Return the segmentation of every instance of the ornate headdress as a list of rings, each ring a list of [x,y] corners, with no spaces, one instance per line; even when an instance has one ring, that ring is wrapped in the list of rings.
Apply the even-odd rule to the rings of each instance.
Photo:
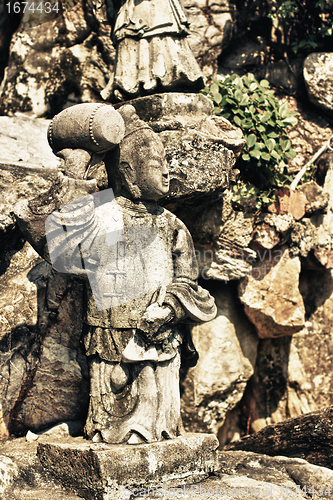
[[[122,106],[117,110],[123,119],[125,124],[125,130],[124,139],[130,135],[140,130],[144,129],[149,130],[153,132],[152,128],[145,122],[139,118],[139,117],[136,113],[134,106],[127,104]]]

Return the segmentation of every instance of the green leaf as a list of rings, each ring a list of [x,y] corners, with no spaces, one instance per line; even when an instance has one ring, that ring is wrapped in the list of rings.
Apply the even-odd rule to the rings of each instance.
[[[249,151],[250,156],[255,158],[258,159],[259,159],[261,155],[261,151],[257,149],[253,149]]]
[[[215,83],[213,83],[210,88],[210,90],[213,95],[219,93],[219,86]]]
[[[268,111],[266,111],[261,117],[261,122],[265,123],[268,122],[268,119],[269,121],[272,115],[272,113]]]
[[[267,139],[269,140],[265,141],[265,144],[268,150],[271,152],[274,148],[276,144],[275,140],[273,139]]]
[[[249,98],[248,94],[244,94],[243,92],[243,97],[240,103],[240,105],[245,106],[247,103],[248,105],[249,99]]]
[[[271,156],[278,162],[279,162],[281,157],[280,156],[274,149],[271,152]]]
[[[250,155],[247,153],[242,153],[242,159],[245,161],[249,161],[250,159]]]
[[[242,121],[240,117],[238,116],[234,116],[234,121],[235,125],[238,125],[236,126],[241,127],[242,125]]]
[[[295,117],[289,117],[291,118],[287,118],[283,120],[282,119],[283,126],[294,126],[298,123],[298,119]]]
[[[291,141],[289,140],[284,140],[286,141],[280,140],[280,145],[283,151],[286,151],[290,149],[291,147]]]
[[[222,95],[220,93],[217,93],[213,94],[214,99],[217,104],[220,104],[222,100]]]
[[[224,107],[227,103],[227,99],[225,95],[224,97],[223,95],[222,100],[220,104],[221,107]]]
[[[262,159],[264,159],[266,161],[270,161],[271,157],[270,154],[263,152],[261,154]]]
[[[243,119],[241,123],[241,127],[247,129],[252,129],[253,127],[253,121],[249,119],[245,119],[245,120]]]
[[[252,148],[256,142],[257,140],[256,136],[254,135],[256,134],[250,134],[247,138],[246,143],[247,141],[247,146],[250,148]]]
[[[234,110],[234,113],[238,115],[243,118],[247,117],[246,116],[246,113],[241,109],[238,108]]]
[[[235,99],[239,102],[241,102],[243,98],[243,94],[244,95],[242,91],[238,89],[238,91],[237,89],[234,95]]]
[[[289,114],[290,112],[287,103],[283,103],[279,108],[280,118],[286,118]]]
[[[279,134],[273,131],[270,132],[266,135],[270,138],[274,138],[275,139],[279,137]]]
[[[269,88],[270,86],[270,84],[268,80],[264,79],[260,81],[260,85],[265,88]]]
[[[297,154],[294,150],[290,150],[286,152],[285,153],[285,154],[288,158],[293,159],[297,156]]]

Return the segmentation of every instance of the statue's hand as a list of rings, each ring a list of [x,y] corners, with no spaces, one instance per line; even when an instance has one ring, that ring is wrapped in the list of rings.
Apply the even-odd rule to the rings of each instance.
[[[160,327],[172,319],[173,314],[171,308],[168,306],[161,306],[156,303],[152,303],[146,310],[144,314],[140,320],[137,327],[144,332],[152,335],[157,332]]]

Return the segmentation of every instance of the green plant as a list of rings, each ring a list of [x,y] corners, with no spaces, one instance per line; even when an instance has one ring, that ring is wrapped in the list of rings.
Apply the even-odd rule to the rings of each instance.
[[[238,163],[241,173],[241,179],[233,190],[234,202],[242,198],[255,199],[255,209],[259,210],[263,204],[267,204],[273,199],[272,195],[275,188],[280,187],[291,180],[287,170],[288,160],[293,159],[296,155],[287,136],[286,131],[288,127],[297,123],[295,112],[290,111],[286,102],[280,103],[272,91],[267,80],[257,81],[252,73],[241,77],[234,75],[228,76],[213,80],[212,84],[201,91],[213,101],[216,114],[224,117],[243,130],[246,143]]]
[[[291,50],[294,55],[300,52],[305,52],[324,47],[332,42],[329,40],[333,33],[333,0],[306,0],[302,1],[298,0],[270,0],[270,12],[267,17],[271,19],[275,28],[275,35],[279,35],[287,53]]]

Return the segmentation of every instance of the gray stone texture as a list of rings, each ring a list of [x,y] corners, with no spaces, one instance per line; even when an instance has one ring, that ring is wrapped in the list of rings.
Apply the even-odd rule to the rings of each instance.
[[[329,486],[332,490],[332,470],[327,468],[313,465],[302,459],[283,457],[272,457],[267,455],[243,451],[218,451],[219,467],[215,474],[197,483],[190,483],[177,487],[158,491],[159,497],[168,500],[173,498],[177,495],[187,495],[195,500],[211,500],[221,497],[228,498],[244,498],[264,500],[270,498],[286,500],[291,497],[298,499],[307,498],[305,491],[316,493],[325,498],[330,498]],[[36,453],[38,445],[49,441],[49,437],[39,437],[38,441],[27,443],[24,437],[0,445],[0,451],[3,466],[2,471],[6,471],[7,475],[2,477],[1,485],[6,487],[3,491],[2,496],[3,500],[61,500],[65,498],[69,500],[79,500],[87,497],[74,492],[73,488],[65,488],[42,467]],[[134,492],[147,499],[148,487]]]
[[[68,105],[80,102],[97,102],[101,100],[100,92],[104,89],[110,78],[115,60],[115,49],[111,40],[111,24],[114,20],[116,13],[111,2],[102,2],[95,0],[89,2],[81,1],[71,8],[67,8],[60,12],[50,21],[46,14],[41,23],[32,28],[24,21],[13,36],[9,56],[9,62],[3,81],[0,109],[5,113],[19,111],[31,113],[38,116],[53,115]],[[200,1],[184,0],[180,2],[190,24],[190,34],[187,38],[190,46],[206,78],[210,76],[217,70],[217,59],[230,40],[232,34],[234,5],[227,0],[207,3]]]
[[[301,330],[305,322],[305,311],[302,297],[298,288],[299,275],[301,270],[300,261],[297,257],[291,258],[288,247],[280,247],[270,251],[264,251],[260,259],[253,268],[250,274],[239,282],[239,298],[244,305],[244,309],[248,317],[255,325],[260,338],[275,337],[290,335]]]
[[[333,57],[331,53],[319,53],[310,54],[304,61],[304,78],[310,102],[312,103],[331,118],[333,117],[332,79]]]
[[[189,430],[217,432],[224,421],[227,413],[235,407],[242,397],[248,381],[253,374],[256,358],[258,339],[254,329],[246,317],[237,299],[235,287],[231,285],[221,284],[216,284],[209,289],[215,299],[218,310],[216,318],[209,322],[193,327],[192,331],[193,341],[200,355],[198,363],[195,367],[189,369],[184,384],[184,389],[182,399],[182,414],[185,427]]]
[[[214,435],[190,433],[175,439],[154,443],[144,444],[133,446],[98,444],[78,438],[67,439],[60,442],[40,443],[37,449],[37,455],[43,467],[52,473],[63,486],[71,487],[86,499],[107,500],[126,497],[126,492],[137,491],[144,488],[170,487],[197,481],[218,470],[219,466],[217,453],[218,441]]]

